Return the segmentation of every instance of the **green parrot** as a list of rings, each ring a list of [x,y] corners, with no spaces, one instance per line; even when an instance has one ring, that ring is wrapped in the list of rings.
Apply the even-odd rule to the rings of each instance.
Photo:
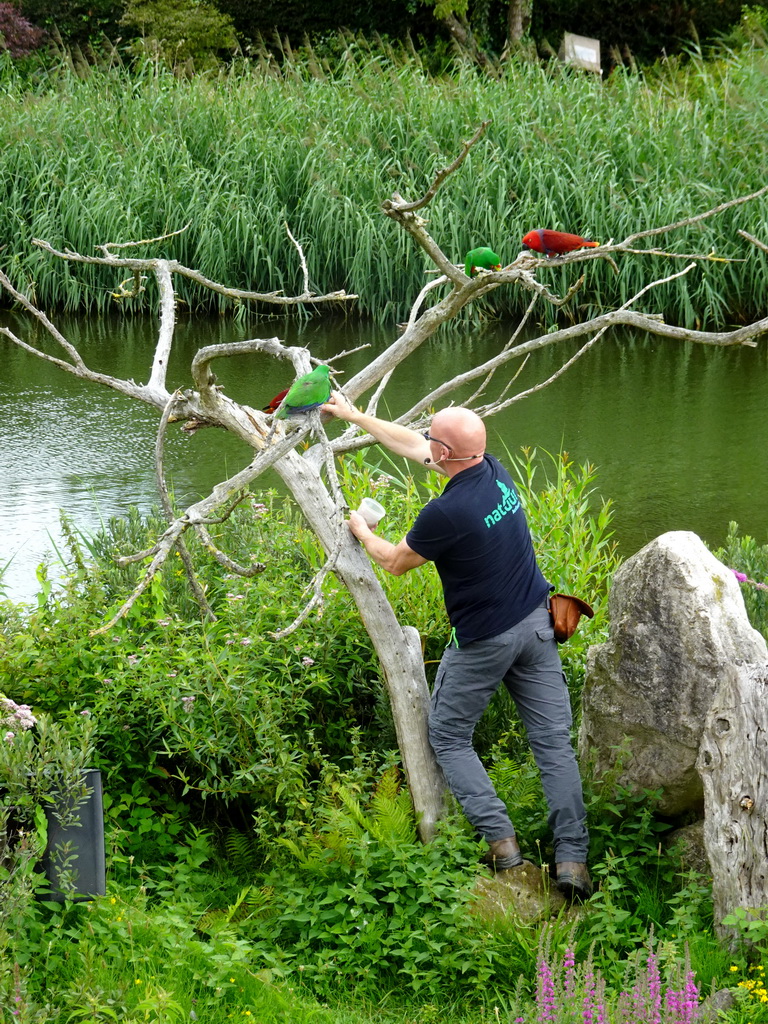
[[[474,276],[477,270],[481,269],[492,270],[501,270],[501,260],[489,247],[480,247],[467,252],[465,259],[465,274],[469,277]]]
[[[288,390],[282,407],[276,414],[276,418],[283,419],[315,408],[328,401],[331,389],[329,377],[330,367],[326,365],[320,365],[311,372],[300,377],[294,382]]]

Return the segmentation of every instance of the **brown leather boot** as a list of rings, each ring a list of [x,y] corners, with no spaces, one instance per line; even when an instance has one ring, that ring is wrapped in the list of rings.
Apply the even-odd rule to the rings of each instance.
[[[489,842],[489,851],[481,858],[482,862],[491,866],[494,871],[506,870],[522,865],[523,859],[516,838],[512,836]]]
[[[558,889],[565,895],[567,899],[581,901],[588,899],[593,893],[593,885],[586,864],[581,862],[559,862],[556,866],[557,875],[556,882]]]

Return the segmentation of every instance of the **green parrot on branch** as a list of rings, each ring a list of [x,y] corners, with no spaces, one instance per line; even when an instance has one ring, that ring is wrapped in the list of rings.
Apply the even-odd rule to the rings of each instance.
[[[474,276],[478,269],[495,270],[501,270],[501,261],[499,256],[488,247],[480,247],[467,252],[465,259],[465,274],[469,277]]]
[[[276,418],[282,419],[302,413],[318,407],[329,400],[331,390],[331,386],[329,377],[330,367],[326,365],[320,365],[311,372],[300,377],[294,382],[288,390],[282,406],[276,414]]]

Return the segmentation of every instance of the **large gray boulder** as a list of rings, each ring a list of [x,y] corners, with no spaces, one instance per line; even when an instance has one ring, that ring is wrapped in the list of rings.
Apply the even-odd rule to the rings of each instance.
[[[768,649],[762,635],[750,626],[738,582],[732,572],[711,554],[696,534],[682,531],[663,534],[625,562],[615,575],[608,602],[610,624],[609,641],[589,649],[583,697],[579,750],[583,768],[593,770],[599,776],[616,765],[617,751],[629,741],[629,749],[617,779],[634,790],[663,789],[659,812],[673,817],[703,807],[703,787],[695,765],[707,714],[720,685],[735,664],[763,665],[768,657]]]

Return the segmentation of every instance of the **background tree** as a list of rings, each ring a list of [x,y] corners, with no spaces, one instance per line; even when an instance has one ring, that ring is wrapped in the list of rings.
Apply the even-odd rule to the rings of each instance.
[[[27,56],[40,47],[44,39],[45,34],[43,30],[31,24],[12,3],[0,2],[0,51],[7,50],[11,57],[16,58]]]
[[[234,52],[237,47],[237,40],[231,19],[205,0],[129,0],[120,23],[138,31],[140,35],[131,45],[132,51],[138,56],[160,57],[169,67],[176,67],[191,60],[197,71],[215,65],[219,57]]]
[[[341,40],[359,32],[370,40],[401,40],[410,47],[416,45],[426,57],[432,50],[439,54],[438,65],[444,63],[446,41],[485,69],[495,68],[496,60],[531,40],[543,55],[552,54],[566,31],[600,38],[606,69],[624,52],[646,63],[734,33],[743,18],[760,20],[768,9],[764,1],[744,7],[739,0],[680,0],[672,4],[586,0],[512,0],[497,5],[490,0],[385,0],[373,6],[361,0],[333,0],[312,6],[297,0],[265,0],[257,5],[243,0],[220,0],[198,4],[175,0],[91,0],[19,0],[18,9],[27,20],[41,26],[67,46],[125,40],[131,41],[131,29],[137,27],[133,8],[145,8],[142,25],[150,18],[157,32],[168,29],[168,46],[179,42],[179,19],[189,18],[188,46],[194,38],[205,41],[205,50],[232,51],[229,31],[234,31],[240,48],[247,53],[248,47],[268,45],[279,59],[307,41],[327,52],[338,49]]]
[[[376,650],[392,706],[398,742],[423,839],[430,838],[441,813],[444,787],[427,739],[428,691],[417,630],[399,623],[371,564],[344,524],[345,503],[336,476],[335,457],[373,442],[352,426],[329,438],[317,412],[286,423],[271,420],[263,412],[231,401],[217,384],[213,369],[215,360],[249,352],[264,352],[291,363],[297,376],[310,370],[313,361],[307,350],[283,345],[277,338],[208,346],[196,353],[190,368],[190,387],[170,393],[165,382],[175,325],[175,277],[180,276],[234,299],[284,305],[349,300],[344,293],[317,295],[310,290],[303,250],[294,240],[304,274],[304,290],[299,296],[266,295],[225,287],[169,259],[135,258],[118,254],[126,248],[164,241],[154,238],[145,242],[101,245],[101,255],[88,256],[37,242],[44,251],[71,264],[95,264],[121,280],[123,289],[142,287],[142,275],[153,274],[159,291],[159,331],[152,364],[146,385],[93,371],[42,310],[0,273],[0,285],[43,327],[60,352],[55,355],[3,328],[0,332],[20,348],[80,378],[104,385],[156,409],[160,418],[155,454],[158,483],[169,526],[150,549],[123,557],[121,563],[146,562],[139,583],[99,633],[109,629],[139,599],[174,550],[179,551],[204,616],[215,616],[197,580],[183,541],[187,530],[195,530],[210,553],[236,574],[256,577],[261,565],[240,566],[215,546],[206,527],[229,515],[256,479],[272,466],[291,491],[327,556],[309,591],[304,609],[278,635],[288,635],[322,603],[323,582],[333,572],[351,593]],[[668,253],[659,248],[636,248],[639,242],[700,221],[768,193],[768,187],[680,221],[634,233],[618,243],[570,253],[557,261],[566,268],[594,259],[608,259],[620,273],[618,260],[631,254],[685,261],[683,268],[647,284],[618,309],[524,341],[518,338],[537,302],[564,305],[584,282],[578,277],[564,296],[555,294],[537,280],[537,270],[551,262],[535,253],[523,252],[504,269],[468,278],[428,233],[421,212],[482,137],[488,122],[480,127],[452,164],[440,170],[422,197],[410,203],[397,193],[383,203],[384,211],[430,259],[440,274],[423,287],[399,336],[342,388],[351,402],[370,392],[365,409],[374,415],[392,374],[422,344],[468,305],[498,287],[519,287],[531,296],[527,311],[508,344],[494,357],[476,365],[469,358],[455,376],[424,396],[397,421],[418,428],[429,423],[430,410],[471,391],[461,402],[486,418],[560,376],[617,325],[677,340],[712,345],[756,345],[755,338],[768,331],[768,317],[732,332],[703,332],[667,325],[659,316],[634,310],[655,286],[691,273],[706,256]],[[218,484],[207,497],[178,513],[172,506],[163,475],[163,441],[171,422],[185,422],[188,429],[218,425],[242,439],[256,455],[241,471]],[[538,348],[580,338],[582,346],[551,376],[523,393],[512,394],[514,365]],[[302,455],[297,449],[303,441],[309,446]],[[334,369],[345,354],[331,361]]]
[[[21,0],[18,6],[25,17],[35,24],[45,28],[49,33],[62,39],[65,44],[80,43],[99,38],[104,34],[115,41],[121,35],[119,22],[123,9],[123,3],[115,0]]]

